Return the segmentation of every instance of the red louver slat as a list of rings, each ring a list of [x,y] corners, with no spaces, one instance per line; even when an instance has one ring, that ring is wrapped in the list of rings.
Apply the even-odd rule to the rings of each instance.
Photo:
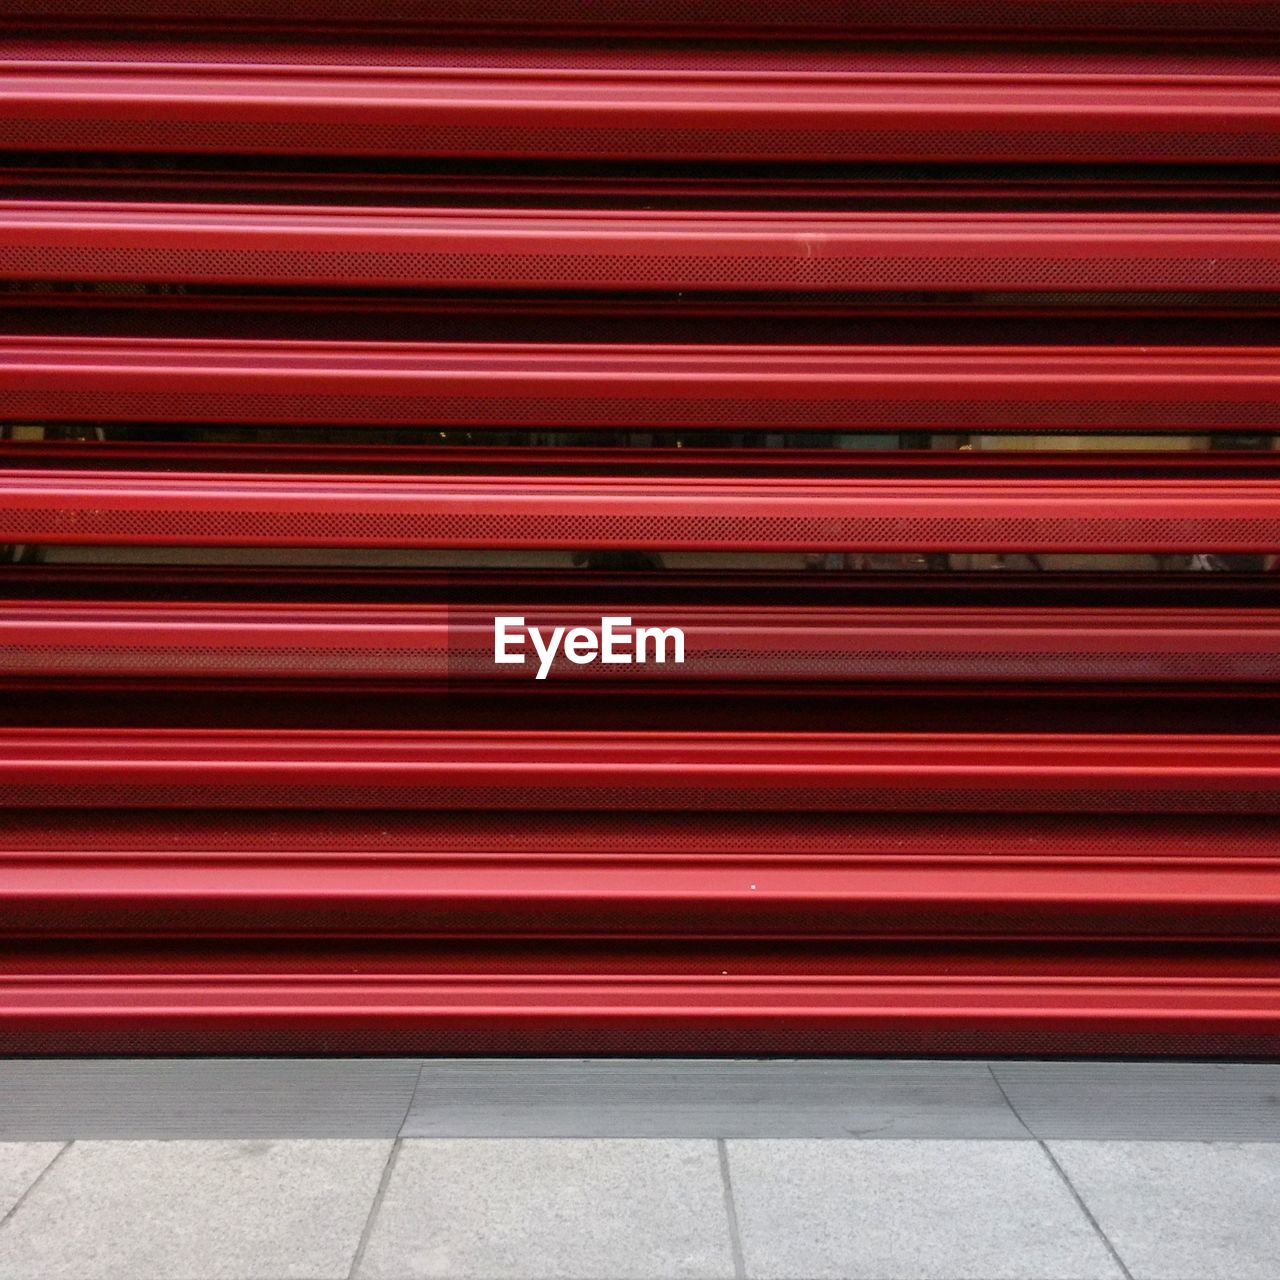
[[[759,292],[1140,290],[1157,293],[1239,290],[1280,293],[1280,226],[1274,218],[1250,214],[962,215],[652,213],[353,209],[180,205],[2,202],[0,206],[0,271],[23,280],[114,280],[267,286],[620,291],[689,290]]]
[[[494,427],[890,430],[929,428],[1134,431],[1280,428],[1280,352],[1269,348],[745,347],[257,342],[144,339],[38,339],[0,336],[0,416],[38,421],[133,421]]]
[[[342,948],[329,941],[288,948],[153,947],[138,955],[116,942],[94,950],[80,942],[0,959],[0,1006],[5,1009],[4,1050],[10,1053],[404,1052],[409,1053],[906,1053],[988,1055],[1025,1052],[1107,1054],[1122,1042],[1134,1051],[1272,1057],[1280,1025],[1280,983],[1270,958],[1251,955],[1228,959],[1177,947],[1152,948],[1139,959],[1124,954],[966,948],[840,948],[672,944],[647,952],[604,944],[422,946],[398,950]]]
[[[57,151],[207,152],[572,158],[626,160],[1002,162],[1272,163],[1280,159],[1280,84],[1271,61],[1251,55],[1203,59],[1173,52],[1156,64],[1144,57],[1052,57],[997,48],[975,55],[746,51],[711,53],[654,48],[640,58],[628,48],[358,49],[332,66],[309,49],[142,48],[122,59],[118,49],[17,46],[0,76],[0,148]]]
[[[812,861],[892,857],[919,858],[932,864],[981,865],[1047,857],[1074,864],[1262,866],[1280,853],[1280,828],[1268,815],[1096,814],[1083,824],[1074,813],[948,813],[943,820],[933,813],[758,811],[748,813],[691,811],[330,810],[56,809],[11,810],[0,847],[17,858],[155,855],[161,859],[205,854],[250,862],[272,855],[309,861],[488,856],[638,860],[691,858],[701,862],[737,856],[770,860],[787,853]]]
[[[1071,482],[1043,480],[943,481],[745,479],[597,477],[410,478],[128,473],[37,470],[0,472],[0,543],[163,545],[498,547],[809,550],[1274,552],[1280,545],[1280,480],[1171,480],[1136,482],[1091,478]]]
[[[1121,735],[788,734],[405,731],[391,732],[101,730],[0,729],[0,803],[12,806],[327,807],[685,809],[1012,810],[1019,811],[1280,813],[1280,744],[1273,736]]]
[[[1028,818],[1027,844],[1038,838],[1040,847],[1001,857],[974,827],[944,855],[924,852],[904,839],[911,827],[882,829],[880,851],[840,852],[838,837],[821,856],[799,848],[804,832],[794,815],[754,815],[784,848],[752,853],[747,833],[702,852],[680,851],[682,828],[669,831],[665,813],[635,819],[651,852],[625,850],[617,830],[589,851],[550,847],[485,853],[435,838],[412,854],[371,839],[342,851],[291,852],[271,847],[248,827],[234,853],[194,849],[108,852],[93,844],[67,853],[0,846],[0,902],[9,938],[83,934],[181,937],[288,933],[441,936],[773,937],[929,937],[1274,938],[1280,930],[1280,870],[1276,841],[1243,841],[1259,857],[1231,857],[1230,828],[1201,854],[1163,849],[1161,827],[1129,831],[1129,844],[1090,857],[1061,851],[1038,819]],[[515,814],[508,820],[514,836],[530,829],[527,819]],[[341,831],[340,813],[323,816]],[[706,822],[714,838],[718,818]]]
[[[639,602],[608,604],[607,612],[640,626],[679,627],[685,635],[685,662],[626,668],[571,664],[560,654],[550,668],[556,679],[636,682],[829,681],[1233,682],[1252,683],[1280,680],[1280,611],[966,609],[796,609],[744,605],[700,608]],[[493,617],[512,612],[512,605],[331,606],[169,605],[138,601],[127,604],[56,605],[8,603],[0,615],[0,676],[177,679],[366,679],[528,681],[528,670],[493,664]],[[530,625],[599,628],[602,609],[518,606]]]

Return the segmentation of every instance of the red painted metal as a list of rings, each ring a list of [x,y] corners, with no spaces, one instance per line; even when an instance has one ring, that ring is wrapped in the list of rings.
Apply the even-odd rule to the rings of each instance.
[[[602,612],[631,618],[634,626],[681,627],[685,636],[685,664],[627,666],[575,665],[560,655],[550,669],[555,679],[622,682],[957,681],[1251,683],[1280,681],[1280,610],[1229,611],[912,608],[891,610],[862,607],[800,609],[752,604],[712,607],[648,603],[641,598],[632,603],[569,607],[490,604],[397,606],[347,605],[166,604],[142,600],[122,605],[6,603],[0,611],[0,676],[224,680],[261,678],[528,681],[529,668],[493,663],[493,618],[516,610],[546,635],[554,625],[599,630]]]
[[[403,731],[375,732],[0,729],[0,803],[11,806],[286,807],[697,809],[974,810],[1280,813],[1280,739],[1263,735],[1140,735],[671,733]]]
[[[248,944],[128,947],[116,939],[94,947],[79,941],[0,955],[0,1051],[7,1053],[401,1052],[406,1053],[922,1053],[926,1054],[1113,1053],[1120,1042],[1133,1052],[1272,1057],[1280,1040],[1280,984],[1272,956],[1242,949],[1229,957],[1191,946],[1148,946],[1139,954],[1104,948],[851,945],[705,944],[544,943],[371,946]]]
[[[1273,1057],[1280,1048],[1280,742],[1273,710],[1280,679],[1280,536],[1280,381],[1269,321],[1280,307],[1280,240],[1270,166],[1280,163],[1280,6],[1273,0],[602,0],[398,0],[374,17],[338,0],[63,0],[54,13],[12,0],[0,20],[0,142],[11,199],[0,203],[0,267],[19,334],[0,338],[0,419],[55,437],[0,444],[0,544],[90,560],[133,547],[264,547],[259,567],[12,563],[0,577],[0,919],[0,1053],[1163,1053]],[[1116,552],[1121,574],[987,573],[870,573],[858,557],[822,556],[823,572],[744,570],[570,570],[567,553],[593,547],[729,552]],[[603,667],[559,664],[548,682],[492,664],[491,619],[507,600],[534,625],[590,624],[606,613],[686,631],[686,665],[633,666],[594,695]],[[756,433],[1230,434],[1225,451],[1037,455],[709,448],[706,433]],[[290,568],[288,547],[548,550],[564,570],[515,570],[538,556],[493,556],[493,570]],[[1164,552],[1225,554],[1232,572],[1136,574]],[[698,449],[606,448],[641,432]],[[568,449],[544,443],[577,431],[619,433]],[[979,331],[944,328],[977,314],[1007,317]],[[1119,314],[1163,317],[1123,332]]]
[[[1047,214],[717,213],[355,209],[302,207],[63,203],[0,201],[0,272],[18,279],[198,283],[266,286],[609,291],[706,290],[763,293],[800,290],[818,293],[972,290],[1043,292],[1097,290],[1186,294],[1227,290],[1280,293],[1280,224],[1269,216],[1248,214],[1125,214],[1056,216]]]
[[[0,543],[175,545],[502,547],[811,550],[959,551],[963,550],[1201,552],[1274,552],[1280,548],[1280,480],[1042,481],[948,481],[743,479],[600,477],[330,477],[0,470]]]
[[[1159,938],[1183,937],[1274,938],[1280,925],[1280,863],[1274,857],[1249,865],[1209,862],[1192,866],[1150,861],[1138,866],[1045,858],[1030,866],[987,860],[970,864],[887,857],[815,863],[800,857],[636,860],[612,858],[523,859],[443,856],[415,862],[262,858],[212,859],[189,853],[180,858],[22,858],[0,853],[0,897],[9,938],[74,934],[152,936],[313,934],[379,936],[605,936],[663,939],[684,936],[919,938],[941,936]]]
[[[1184,430],[1280,428],[1280,352],[1270,348],[746,347],[651,345],[399,344],[59,338],[0,337],[0,416],[39,421],[105,421],[566,428],[869,430]]]
[[[1051,815],[952,815],[945,821],[913,815],[820,814],[326,813],[204,814],[45,814],[26,811],[0,841],[0,899],[9,937],[258,935],[472,936],[751,937],[1274,937],[1280,926],[1280,833],[1273,820],[1219,817],[1211,824],[1160,814],[1096,820],[1091,825]]]
[[[1248,52],[1205,57],[1193,51],[1168,51],[1158,61],[1124,52],[1051,54],[1026,49],[963,51],[873,50],[831,46],[819,51],[657,46],[640,55],[626,46],[485,46],[345,46],[331,65],[311,47],[132,46],[124,52],[110,45],[12,45],[0,67],[0,148],[51,151],[205,152],[751,161],[1204,162],[1273,163],[1280,159],[1280,83],[1273,58]]]
[[[1260,866],[1280,852],[1280,829],[1269,815],[1135,813],[1092,815],[1083,823],[1075,813],[960,813],[755,811],[562,811],[350,809],[346,810],[108,809],[10,809],[0,845],[6,856],[87,858],[154,855],[161,860],[189,855],[251,862],[269,855],[306,862],[382,859],[420,861],[446,856],[612,859],[768,858],[787,853],[813,860],[902,857],[968,865],[1054,858],[1075,864]]]

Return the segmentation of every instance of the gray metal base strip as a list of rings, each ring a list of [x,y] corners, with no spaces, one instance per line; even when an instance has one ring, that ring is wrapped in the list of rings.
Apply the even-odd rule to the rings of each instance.
[[[25,1060],[0,1060],[0,1139],[287,1137],[734,1137],[1240,1140],[1280,1141],[1280,1064],[887,1060],[371,1059]]]

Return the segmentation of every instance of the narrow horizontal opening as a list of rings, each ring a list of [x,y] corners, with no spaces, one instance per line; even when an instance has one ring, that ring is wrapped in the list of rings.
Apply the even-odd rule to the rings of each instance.
[[[724,687],[686,685],[674,697],[670,687],[611,686],[605,698],[598,689],[570,690],[552,682],[516,682],[499,690],[460,683],[324,683],[322,696],[306,679],[234,683],[64,680],[51,687],[11,680],[1,683],[0,727],[231,729],[439,730],[656,732],[909,733],[931,737],[945,733],[1044,734],[1139,733],[1272,735],[1280,721],[1280,690],[1264,687],[1246,695],[1233,685],[1195,687],[1168,683],[1123,690],[1103,684],[1058,690],[1039,684],[849,686],[747,683]]]
[[[0,173],[7,199],[293,204],[346,206],[764,210],[854,211],[859,210],[1217,211],[1262,212],[1280,209],[1280,166],[1225,164],[1128,164],[782,163],[554,161],[530,159],[366,158],[294,155],[0,152]]]
[[[79,466],[95,469],[163,469],[305,473],[333,471],[400,474],[551,475],[895,476],[1112,475],[1116,478],[1267,476],[1280,472],[1280,435],[1263,432],[1145,433],[1024,430],[958,431],[953,429],[882,432],[835,428],[820,431],[622,430],[391,428],[377,424],[335,427],[195,423],[0,422],[0,465]]]
[[[519,569],[498,565],[441,568],[360,564],[339,565],[203,563],[78,563],[45,557],[23,557],[0,571],[0,599],[29,601],[161,599],[172,602],[358,603],[379,604],[486,604],[498,598],[517,604],[609,605],[642,599],[650,604],[803,607],[890,607],[905,606],[1007,608],[1059,607],[1241,609],[1280,607],[1280,574],[1236,571],[1183,573],[1091,569],[1065,574],[1007,568],[953,573],[892,572],[860,573],[759,568],[654,569]]]
[[[542,343],[681,343],[698,346],[723,344],[906,345],[1280,346],[1280,300],[1256,298],[1231,305],[1203,298],[1171,303],[1166,312],[1152,298],[1128,307],[1074,304],[1070,310],[1048,312],[1035,306],[978,307],[963,298],[933,299],[894,308],[866,298],[848,306],[792,299],[759,299],[746,306],[729,299],[611,296],[607,299],[497,295],[490,297],[339,295],[204,289],[193,286],[107,288],[0,285],[0,327],[7,333],[68,336]]]

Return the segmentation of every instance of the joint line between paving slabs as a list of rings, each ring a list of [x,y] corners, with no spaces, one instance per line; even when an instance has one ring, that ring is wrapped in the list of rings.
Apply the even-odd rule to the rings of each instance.
[[[722,1186],[729,1231],[731,1249],[736,1280],[746,1280],[745,1260],[731,1178],[726,1141],[719,1137],[716,1142],[721,1175]]]
[[[2,1229],[11,1221],[42,1182],[55,1165],[70,1148],[74,1144],[74,1140],[70,1140],[63,1143],[59,1149],[44,1166],[18,1198],[14,1205],[10,1209],[0,1220],[0,1229]]]

